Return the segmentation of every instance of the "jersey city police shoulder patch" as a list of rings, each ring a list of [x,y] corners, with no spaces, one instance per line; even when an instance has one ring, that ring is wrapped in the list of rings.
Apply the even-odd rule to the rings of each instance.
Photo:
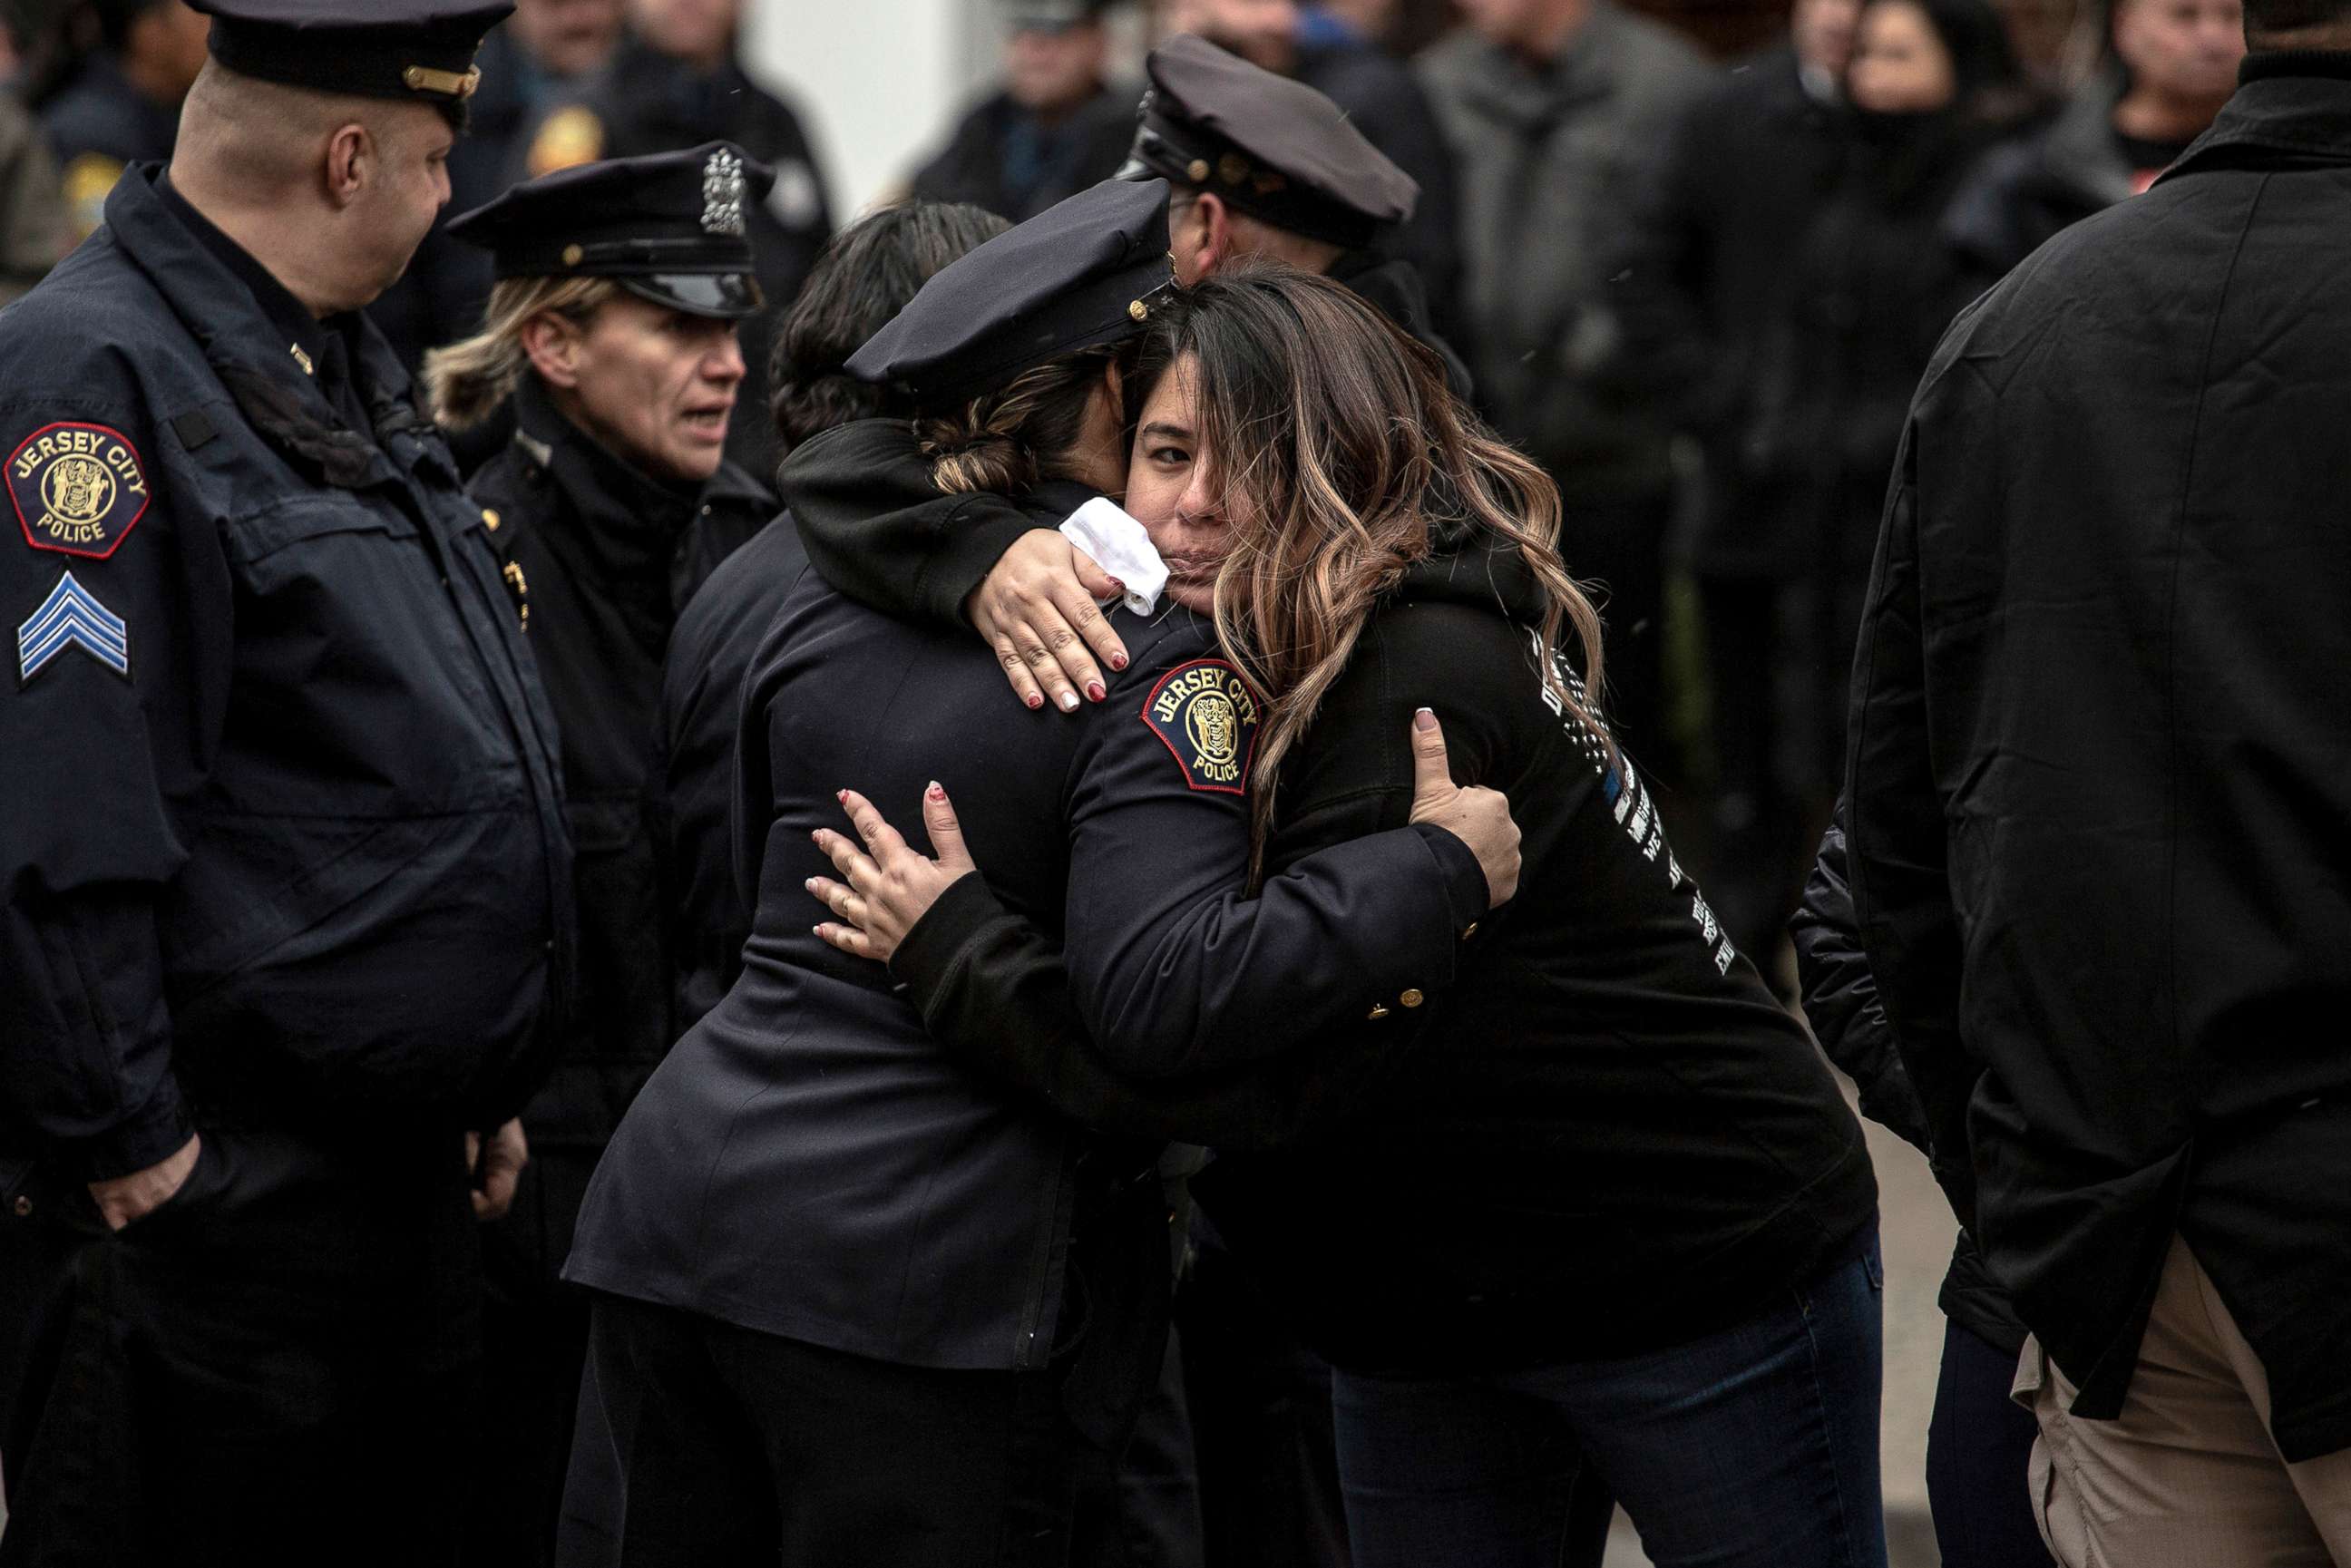
[[[127,438],[108,426],[64,422],[48,425],[28,435],[7,460],[9,493],[26,538],[33,548],[102,560],[111,557],[146,510],[150,493],[140,458]]]
[[[1177,667],[1161,679],[1147,696],[1141,716],[1182,767],[1188,788],[1195,790],[1243,794],[1260,716],[1259,701],[1231,665],[1220,660],[1197,660]]]

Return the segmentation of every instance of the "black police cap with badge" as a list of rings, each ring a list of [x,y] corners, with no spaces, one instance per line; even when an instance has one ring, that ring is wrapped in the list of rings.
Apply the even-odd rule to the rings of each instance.
[[[1140,106],[1138,130],[1121,178],[1163,178],[1213,193],[1232,207],[1283,229],[1352,250],[1369,246],[1384,229],[1410,219],[1420,192],[1416,183],[1366,139],[1331,99],[1311,88],[1263,69],[1195,36],[1182,35],[1152,50],[1146,64],[1151,84]]]
[[[213,16],[208,50],[224,68],[255,78],[333,94],[431,102],[455,119],[480,83],[475,57],[484,36],[515,8],[506,0],[187,0],[193,9]]]
[[[930,406],[980,394],[1034,365],[1134,334],[1176,289],[1166,233],[1169,186],[1157,178],[1136,183],[1115,179],[1101,183],[977,246],[932,277],[909,304],[855,351],[845,364],[850,374],[869,382],[895,382],[918,404]]]
[[[450,222],[449,236],[494,252],[496,277],[607,277],[642,298],[697,316],[735,320],[755,315],[762,305],[747,219],[750,207],[765,198],[777,176],[731,142],[718,141],[686,151],[607,161],[564,169],[520,185]]]

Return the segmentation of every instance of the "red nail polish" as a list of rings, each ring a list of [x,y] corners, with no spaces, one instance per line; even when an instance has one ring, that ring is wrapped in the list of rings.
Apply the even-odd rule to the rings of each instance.
[[[946,795],[942,786],[935,781],[930,784],[926,792],[928,799],[936,802],[944,802],[946,799]]]
[[[1098,703],[1106,698],[1106,689],[1102,683],[1097,681],[1089,683],[1086,689],[1089,699]]]
[[[1040,695],[1031,695],[1025,699],[1027,706],[1033,711],[1039,709],[1042,706],[1042,699]]]
[[[1128,665],[1128,658],[1123,652],[1113,655],[1110,661],[1114,670],[1123,671]]]

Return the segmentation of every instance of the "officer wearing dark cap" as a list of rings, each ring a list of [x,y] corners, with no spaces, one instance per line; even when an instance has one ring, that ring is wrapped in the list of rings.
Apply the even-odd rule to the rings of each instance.
[[[747,216],[774,177],[729,142],[580,166],[526,183],[447,225],[450,237],[489,252],[497,278],[480,333],[428,356],[425,379],[434,413],[444,427],[468,428],[509,405],[515,433],[469,486],[511,588],[525,599],[528,635],[557,716],[575,858],[583,1006],[562,1026],[552,1076],[523,1113],[533,1155],[507,1218],[486,1234],[492,1418],[505,1437],[485,1475],[476,1549],[507,1563],[545,1561],[550,1551],[586,1339],[586,1301],[557,1283],[583,1187],[624,1109],[676,1036],[648,784],[664,659],[679,612],[712,570],[774,515],[773,494],[723,455],[726,433],[745,378],[737,325],[762,305]]]
[[[608,63],[545,115],[526,139],[526,171],[534,177],[596,160],[640,156],[726,139],[775,172],[775,183],[748,211],[767,308],[744,323],[748,375],[729,439],[729,455],[757,474],[770,474],[778,454],[766,415],[767,367],[774,315],[794,298],[832,229],[831,209],[809,138],[794,108],[747,73],[738,58],[738,37],[746,0],[631,0],[629,32]]]
[[[917,200],[969,203],[1018,223],[1117,172],[1133,131],[1136,89],[1109,83],[1103,75],[1108,46],[1102,17],[1110,0],[998,0],[1005,31],[1004,70],[999,87],[967,110],[944,148],[912,175],[911,191]]]
[[[1167,179],[1177,190],[1171,212],[1171,240],[1179,278],[1194,282],[1237,256],[1266,256],[1343,281],[1442,356],[1455,392],[1468,395],[1468,369],[1433,327],[1424,281],[1413,264],[1385,251],[1397,229],[1413,216],[1420,193],[1416,182],[1367,140],[1330,99],[1308,85],[1268,71],[1196,36],[1181,35],[1155,48],[1146,61],[1150,86],[1144,98],[1123,177]]]
[[[539,1016],[565,1007],[572,969],[569,844],[551,713],[483,517],[362,308],[396,277],[446,193],[441,172],[482,35],[507,8],[474,0],[209,0],[212,57],[189,95],[171,169],[135,168],[112,191],[99,231],[0,321],[0,443],[11,515],[0,541],[0,619],[14,630],[0,728],[12,788],[0,838],[0,1436],[10,1561],[448,1563],[478,1429],[478,1215],[501,1209],[524,1155],[517,1114],[537,1083]]]
[[[739,875],[759,894],[744,972],[726,998],[683,1038],[632,1105],[590,1186],[565,1277],[595,1290],[592,1370],[623,1468],[624,1551],[651,1560],[944,1564],[1069,1562],[1109,1490],[1112,1461],[1161,1358],[1168,1231],[1149,1147],[1095,1136],[949,1059],[882,968],[841,956],[810,929],[805,880],[830,869],[810,831],[844,826],[836,789],[912,802],[934,776],[954,790],[966,831],[1006,898],[1068,934],[1070,965],[1106,1011],[1102,1035],[1164,1071],[1355,1007],[1372,965],[1453,962],[1452,903],[1484,876],[1465,849],[1389,836],[1347,847],[1328,891],[1352,901],[1343,919],[1319,896],[1244,903],[1248,800],[1238,768],[1255,740],[1259,706],[1188,612],[1124,622],[1134,662],[1083,720],[1004,718],[994,660],[965,634],[896,622],[850,602],[806,570],[781,602],[744,691],[737,802]],[[1165,186],[1106,182],[948,265],[850,361],[852,372],[912,392],[927,450],[948,482],[1013,492],[1040,517],[1058,517],[1123,476],[1125,453],[1113,371],[1123,346],[1175,289],[1164,244]],[[874,436],[904,445],[905,421],[872,421],[822,434],[789,460],[857,472]],[[1223,1020],[1281,1014],[1253,1030]]]

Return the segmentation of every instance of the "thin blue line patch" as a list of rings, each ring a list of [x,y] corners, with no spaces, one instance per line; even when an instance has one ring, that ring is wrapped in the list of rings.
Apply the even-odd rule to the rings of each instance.
[[[76,646],[120,676],[129,679],[130,668],[126,622],[99,601],[68,570],[37,611],[17,628],[20,689],[27,685],[59,654]]]

